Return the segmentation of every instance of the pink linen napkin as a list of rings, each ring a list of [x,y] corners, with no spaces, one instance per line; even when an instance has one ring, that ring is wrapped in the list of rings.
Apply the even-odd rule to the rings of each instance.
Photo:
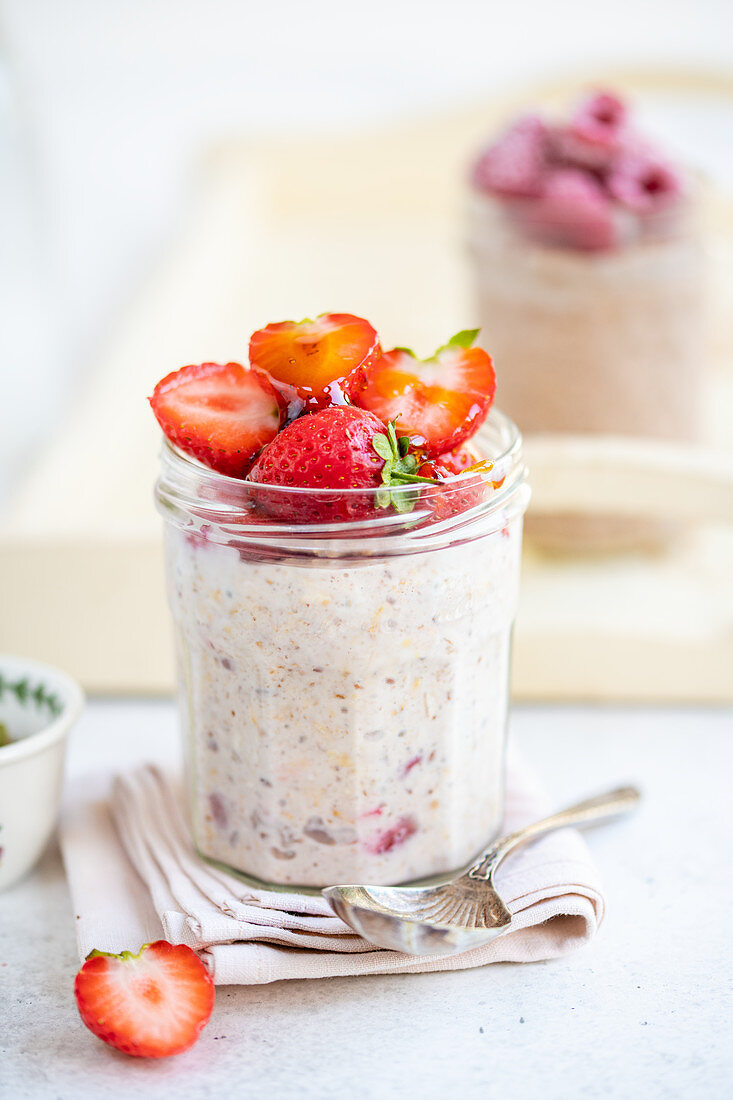
[[[497,874],[497,887],[514,915],[510,931],[487,945],[453,957],[423,956],[418,958],[373,947],[342,922],[320,896],[258,890],[202,861],[194,851],[183,816],[180,780],[156,767],[146,764],[114,780],[109,798],[104,798],[104,777],[87,778],[69,793],[61,825],[61,842],[75,913],[80,958],[94,948],[118,952],[161,937],[188,944],[200,953],[218,984],[253,984],[295,978],[462,969],[500,961],[530,962],[549,959],[572,951],[592,938],[603,919],[605,904],[597,872],[583,838],[570,828],[551,834],[510,856]],[[505,825],[507,831],[547,813],[547,798],[524,766],[514,761],[508,770]]]

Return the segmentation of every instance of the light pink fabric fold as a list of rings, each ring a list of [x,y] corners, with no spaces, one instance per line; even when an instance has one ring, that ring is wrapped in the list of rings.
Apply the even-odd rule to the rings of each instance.
[[[61,827],[61,843],[74,906],[80,958],[94,948],[118,952],[161,937],[188,944],[200,953],[218,984],[259,984],[283,979],[461,969],[501,961],[526,962],[546,960],[575,950],[593,937],[603,918],[605,905],[597,871],[581,835],[570,829],[551,834],[512,855],[497,873],[497,887],[513,914],[511,930],[486,946],[452,957],[425,956],[417,958],[377,948],[357,935],[335,915],[321,896],[258,890],[202,861],[193,848],[182,813],[180,780],[152,765],[143,765],[109,783],[109,778],[87,776],[69,791]],[[543,815],[548,809],[547,797],[525,767],[515,761],[508,770],[505,824],[507,831]]]

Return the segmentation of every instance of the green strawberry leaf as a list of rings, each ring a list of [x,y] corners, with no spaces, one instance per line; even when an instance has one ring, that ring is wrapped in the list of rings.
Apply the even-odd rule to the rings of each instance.
[[[480,331],[479,328],[462,330],[453,335],[448,342],[438,347],[434,354],[425,362],[434,362],[442,352],[458,348],[465,349],[472,347]]]
[[[471,330],[468,329],[460,331],[450,338],[446,347],[460,347],[466,349],[472,347],[480,331],[480,328]]]
[[[392,447],[387,436],[382,434],[378,434],[373,437],[372,445],[377,454],[386,461],[390,461],[393,457]]]
[[[437,484],[440,479],[423,477],[415,473],[418,467],[418,457],[413,453],[409,453],[410,442],[408,437],[397,438],[395,425],[397,417],[387,425],[387,436],[379,433],[372,438],[372,445],[375,451],[384,461],[381,476],[383,488],[378,490],[374,497],[378,507],[383,508],[393,506],[398,513],[412,512],[418,499],[418,493],[390,492],[394,488],[401,486],[426,483]]]
[[[403,514],[411,512],[414,508],[417,501],[417,495],[414,493],[397,492],[392,495],[392,502],[393,506],[397,512]]]

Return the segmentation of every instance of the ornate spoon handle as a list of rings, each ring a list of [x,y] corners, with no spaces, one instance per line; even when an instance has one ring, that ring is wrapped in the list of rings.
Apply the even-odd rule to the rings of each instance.
[[[496,841],[472,866],[465,874],[470,878],[491,881],[495,871],[504,858],[519,845],[556,829],[615,816],[628,811],[637,805],[641,797],[639,790],[628,785],[583,801],[524,827]]]

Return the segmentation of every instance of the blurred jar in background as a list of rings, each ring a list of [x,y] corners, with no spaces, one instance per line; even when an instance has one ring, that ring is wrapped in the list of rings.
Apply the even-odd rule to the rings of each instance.
[[[526,433],[600,433],[687,442],[697,442],[701,432],[703,264],[695,180],[668,162],[632,129],[624,102],[604,92],[583,102],[567,124],[554,124],[534,114],[520,118],[480,156],[473,169],[469,211],[469,239],[477,315],[502,376],[500,404]],[[566,550],[607,550],[662,544],[672,531],[658,521],[607,516],[528,516],[526,534],[547,548]]]

